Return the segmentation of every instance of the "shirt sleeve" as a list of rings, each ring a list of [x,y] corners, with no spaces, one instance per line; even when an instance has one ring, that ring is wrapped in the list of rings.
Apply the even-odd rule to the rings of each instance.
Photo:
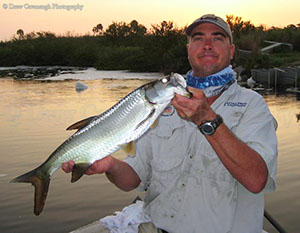
[[[275,119],[270,112],[263,98],[263,97],[256,95],[251,102],[249,100],[249,105],[247,110],[241,118],[238,126],[235,131],[236,135],[244,142],[257,152],[264,160],[267,166],[269,174],[267,183],[263,191],[269,192],[273,192],[276,187],[277,158],[278,154],[278,146],[276,132],[277,127],[277,123]]]
[[[151,176],[151,172],[150,161],[152,157],[151,140],[151,130],[144,135],[142,137],[135,141],[135,153],[133,157],[131,156],[127,156],[124,161],[132,167],[138,175],[141,180],[141,183],[137,190],[144,191],[149,187]]]

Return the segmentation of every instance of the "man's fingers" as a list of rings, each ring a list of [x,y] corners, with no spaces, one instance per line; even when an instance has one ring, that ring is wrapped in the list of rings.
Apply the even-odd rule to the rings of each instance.
[[[178,96],[178,99],[176,96],[172,101],[172,103],[176,110],[178,115],[182,118],[184,119],[188,119],[188,116],[186,114],[187,110],[185,106],[181,101],[182,100],[178,100],[179,97],[179,99],[182,97]]]
[[[113,158],[112,156],[108,156],[94,162],[87,171],[86,174],[89,175],[97,174],[101,174],[108,171],[112,166],[113,164]]]
[[[86,175],[91,175],[99,173],[101,169],[101,162],[100,164],[99,160],[98,160],[94,162],[86,172]]]
[[[70,173],[72,170],[74,165],[74,161],[67,161],[69,162],[62,163],[62,170],[67,173]]]
[[[187,88],[188,90],[192,95],[192,98],[196,98],[199,99],[204,98],[206,97],[203,91],[199,89],[193,87],[189,87]]]
[[[108,156],[100,160],[95,161],[89,168],[86,172],[85,174],[90,175],[96,174],[100,174],[107,171],[112,165],[112,157],[110,156]],[[71,160],[72,161],[70,161],[63,163],[62,164],[62,170],[67,173],[68,173],[72,172],[75,162]]]
[[[189,99],[181,95],[177,94],[176,93],[173,99],[172,103],[174,106],[175,107],[186,107],[187,103],[188,103]]]

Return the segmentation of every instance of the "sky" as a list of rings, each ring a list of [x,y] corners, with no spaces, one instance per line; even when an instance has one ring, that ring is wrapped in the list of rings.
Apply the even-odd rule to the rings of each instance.
[[[22,29],[25,33],[45,31],[53,32],[58,35],[79,35],[92,34],[92,28],[101,22],[105,30],[112,22],[122,22],[129,23],[133,20],[137,20],[141,24],[150,29],[152,24],[160,24],[163,20],[168,21],[172,21],[178,27],[184,27],[204,14],[211,13],[215,14],[226,19],[226,15],[232,15],[241,17],[245,21],[250,21],[256,26],[263,25],[267,27],[282,27],[292,24],[297,25],[300,21],[300,13],[299,15],[300,4],[300,0],[252,0],[250,1],[236,0],[133,0],[0,0],[0,40],[5,41],[10,40],[16,33],[18,29]]]

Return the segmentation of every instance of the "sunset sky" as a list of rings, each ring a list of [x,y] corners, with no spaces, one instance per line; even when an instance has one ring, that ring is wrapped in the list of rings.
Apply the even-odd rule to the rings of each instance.
[[[124,22],[128,23],[134,19],[148,28],[153,24],[160,24],[163,20],[172,21],[179,27],[183,27],[202,15],[208,13],[213,13],[224,18],[228,15],[240,16],[245,21],[249,20],[256,26],[260,25],[282,27],[292,24],[296,24],[300,23],[300,13],[299,15],[300,4],[300,0],[254,0],[250,1],[234,0],[165,0],[59,0],[1,0],[0,11],[0,40],[10,40],[17,30],[22,29],[25,33],[44,31],[50,31],[60,35],[70,32],[74,35],[92,34],[92,28],[99,23],[103,24],[104,29],[113,22]],[[77,5],[84,7],[76,10],[58,9],[61,5],[70,6]],[[47,10],[41,9],[27,9],[32,6],[39,6],[41,5],[47,6],[51,8]]]

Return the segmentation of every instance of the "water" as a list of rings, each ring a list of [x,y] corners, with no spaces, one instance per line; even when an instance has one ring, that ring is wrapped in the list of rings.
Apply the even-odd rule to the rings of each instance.
[[[79,120],[102,112],[114,104],[121,98],[135,88],[149,81],[144,79],[159,77],[158,74],[132,74],[121,72],[101,72],[91,71],[94,73],[86,73],[74,74],[70,77],[77,79],[83,79],[88,89],[82,92],[75,92],[75,86],[76,80],[62,81],[63,76],[55,77],[56,81],[16,81],[9,79],[0,79],[0,91],[1,95],[0,108],[0,202],[0,232],[8,233],[51,232],[68,232],[84,225],[88,224],[114,212],[129,204],[139,194],[137,191],[127,192],[120,191],[106,179],[105,175],[85,176],[75,183],[70,183],[70,175],[65,173],[60,170],[53,175],[46,204],[43,213],[38,217],[33,215],[33,188],[30,184],[8,183],[11,179],[37,166],[45,160],[53,150],[73,132],[64,131],[68,126]],[[277,96],[273,94],[265,96],[266,101],[279,124],[278,133],[279,144],[278,187],[275,193],[266,194],[266,208],[274,218],[280,222],[288,232],[300,232],[300,226],[298,214],[300,210],[300,168],[300,147],[298,138],[300,134],[300,122],[297,123],[296,114],[300,112],[300,103],[294,95],[285,95]],[[270,232],[276,232],[266,221],[265,229]],[[103,79],[103,77],[111,78],[126,77],[126,80],[110,79]],[[122,158],[126,155],[117,152],[116,157]]]

